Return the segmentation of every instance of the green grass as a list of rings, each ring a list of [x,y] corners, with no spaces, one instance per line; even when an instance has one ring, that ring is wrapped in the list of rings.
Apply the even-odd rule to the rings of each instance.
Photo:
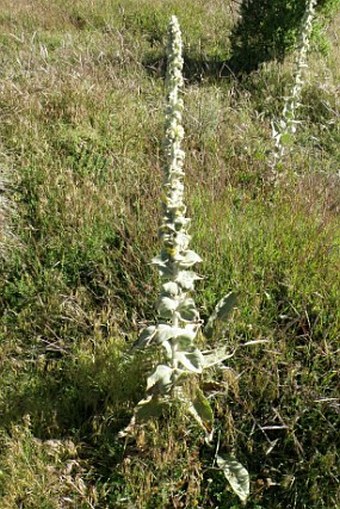
[[[15,2],[0,0],[0,140],[0,159],[11,179],[9,196],[17,208],[10,227],[15,235],[0,268],[0,505],[2,509],[127,508],[240,508],[238,501],[226,487],[222,475],[212,468],[214,452],[205,446],[201,434],[176,408],[157,422],[150,424],[128,445],[117,439],[117,432],[129,422],[134,406],[144,394],[145,380],[153,365],[152,352],[133,356],[128,352],[140,329],[155,316],[154,305],[158,292],[158,278],[148,261],[158,252],[164,95],[163,85],[165,32],[170,13],[177,13],[183,30],[186,61],[185,108],[187,195],[194,249],[203,257],[196,297],[202,316],[207,317],[218,299],[230,290],[238,292],[238,304],[223,334],[236,351],[224,376],[225,392],[214,401],[222,452],[233,452],[250,472],[252,493],[248,506],[252,509],[330,509],[339,505],[338,474],[339,393],[337,389],[339,324],[339,183],[338,178],[340,129],[338,92],[340,55],[337,43],[338,15],[329,29],[330,53],[312,54],[300,112],[302,123],[285,165],[297,175],[287,186],[273,191],[266,186],[266,159],[271,147],[270,120],[282,111],[282,98],[291,80],[291,59],[281,66],[271,63],[239,81],[225,73],[221,65],[229,56],[229,36],[236,14],[234,1],[79,1],[68,7],[61,1]],[[254,339],[267,341],[250,347],[241,345]]]

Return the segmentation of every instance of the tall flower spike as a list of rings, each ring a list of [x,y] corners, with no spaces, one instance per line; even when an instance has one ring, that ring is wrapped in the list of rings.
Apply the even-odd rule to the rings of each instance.
[[[190,237],[188,230],[190,219],[186,217],[186,207],[184,201],[184,153],[181,147],[184,131],[182,125],[182,116],[183,104],[180,94],[183,83],[182,70],[183,66],[181,34],[176,16],[172,17],[169,26],[167,89],[167,100],[165,126],[164,157],[164,202],[162,222],[159,231],[163,246],[160,254],[151,261],[158,269],[161,279],[161,291],[157,306],[159,322],[144,329],[134,346],[140,348],[155,342],[163,347],[164,363],[158,365],[147,381],[147,397],[139,402],[135,410],[135,414],[129,426],[121,435],[122,437],[133,429],[137,421],[157,415],[161,406],[173,399],[180,400],[189,412],[210,436],[213,426],[213,415],[208,401],[200,390],[193,401],[183,390],[182,383],[188,376],[200,374],[203,370],[221,363],[231,356],[224,347],[202,353],[196,346],[195,341],[202,323],[193,299],[190,294],[194,289],[195,281],[201,278],[193,271],[193,266],[202,260],[197,253],[189,249]],[[219,301],[205,331],[207,338],[211,337],[216,322],[225,320],[235,302],[234,295],[231,293]]]
[[[274,140],[274,148],[270,165],[275,180],[277,178],[278,166],[285,154],[285,148],[286,139],[295,134],[299,122],[296,118],[296,114],[297,110],[300,105],[302,86],[303,88],[303,73],[305,68],[307,68],[307,53],[310,43],[310,37],[312,29],[312,24],[315,13],[315,7],[318,0],[307,0],[306,8],[304,16],[302,20],[301,29],[301,33],[295,62],[294,83],[290,95],[286,97],[281,119],[278,125],[272,124],[272,136]]]
[[[135,345],[138,349],[155,342],[163,347],[165,362],[158,365],[147,381],[147,397],[139,402],[135,410],[135,416],[126,431],[130,431],[137,421],[157,414],[161,405],[175,396],[184,401],[180,385],[184,375],[201,373],[204,366],[204,356],[195,345],[195,339],[202,323],[193,300],[189,295],[199,277],[191,268],[202,259],[195,252],[189,249],[190,237],[188,230],[190,219],[186,217],[186,207],[184,201],[184,152],[181,147],[184,134],[182,123],[183,102],[181,96],[181,89],[184,83],[182,73],[183,65],[181,33],[177,19],[174,15],[170,21],[168,35],[168,64],[166,84],[167,90],[167,103],[165,113],[164,168],[164,184],[163,215],[159,233],[162,243],[161,253],[151,261],[158,269],[161,279],[161,290],[157,305],[159,320],[157,324],[148,327],[143,331]]]
[[[185,154],[181,147],[184,134],[182,123],[183,100],[180,96],[183,83],[182,68],[183,70],[182,41],[181,34],[177,18],[173,16],[169,24],[167,53],[168,57],[168,63],[166,83],[167,91],[167,102],[165,114],[164,167],[164,186],[165,194],[163,206],[163,217],[159,232],[163,245],[160,255],[153,259],[152,263],[157,266],[162,280],[161,292],[157,306],[160,322],[156,327],[156,339],[164,348],[168,362],[167,366],[171,371],[170,383],[166,387],[166,392],[175,386],[184,371],[201,372],[203,365],[203,356],[194,345],[194,340],[200,326],[199,314],[195,306],[193,299],[189,298],[188,292],[194,289],[194,283],[199,277],[191,268],[202,259],[193,251],[189,249],[190,237],[188,230],[190,219],[186,217],[186,207],[184,201],[184,164]]]
[[[191,239],[188,232],[189,218],[186,217],[186,207],[184,201],[184,153],[181,146],[184,134],[182,123],[183,102],[180,95],[183,84],[182,70],[183,66],[181,34],[177,18],[172,16],[169,26],[167,89],[167,100],[165,126],[164,155],[164,194],[162,222],[159,231],[162,244],[161,254],[151,261],[158,268],[161,278],[161,291],[157,306],[159,317],[158,323],[143,330],[134,347],[141,348],[155,342],[163,347],[164,360],[147,379],[146,397],[139,402],[130,423],[119,436],[125,437],[134,430],[136,424],[161,414],[164,407],[175,400],[179,401],[187,411],[205,431],[207,442],[213,439],[213,411],[207,398],[199,388],[197,375],[201,374],[203,369],[215,367],[233,355],[226,351],[226,345],[203,353],[196,346],[196,338],[201,326],[201,321],[193,299],[190,295],[199,276],[193,270],[193,266],[202,259],[188,247]],[[235,459],[229,461],[217,456],[220,466],[235,492],[244,502],[249,494],[249,474]],[[216,321],[225,321],[235,302],[235,297],[232,292],[219,301],[204,331],[208,339],[212,336]],[[196,377],[196,382],[187,391],[184,382]]]

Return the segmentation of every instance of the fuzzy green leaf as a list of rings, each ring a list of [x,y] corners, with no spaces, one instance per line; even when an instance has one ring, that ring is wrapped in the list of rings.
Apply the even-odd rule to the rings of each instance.
[[[168,392],[170,390],[172,383],[172,379],[173,369],[166,365],[158,365],[154,373],[148,377],[147,382],[147,392],[155,394],[160,394]]]
[[[161,297],[158,302],[157,308],[160,315],[166,319],[171,318],[173,312],[177,309],[178,305],[178,301],[175,299],[168,297]]]
[[[180,315],[181,319],[184,321],[191,322],[196,321],[199,317],[199,313],[197,309],[196,308],[194,300],[191,298],[187,298],[181,303],[177,309],[177,311]]]
[[[160,324],[157,326],[156,339],[158,343],[162,343],[174,337],[174,329],[171,325],[165,324]]]
[[[292,135],[290,133],[286,132],[282,134],[281,139],[281,144],[284,145],[288,145],[292,144]]]
[[[223,458],[217,454],[216,461],[218,466],[223,472],[226,478],[229,482],[235,494],[239,497],[242,502],[246,502],[249,495],[250,485],[249,475],[248,472],[237,460],[230,456],[226,456]]]
[[[175,281],[185,290],[193,290],[195,281],[202,279],[195,272],[191,271],[183,270],[185,271],[180,271],[177,276]]]
[[[160,343],[164,343],[163,342],[173,338],[175,339],[182,338],[190,342],[194,339],[196,335],[196,331],[197,327],[188,323],[185,327],[174,327],[168,324],[158,324],[156,331],[155,340]]]
[[[188,268],[192,266],[197,263],[202,261],[201,257],[198,254],[191,250],[187,250],[189,251],[186,251],[185,255],[176,255],[175,260],[179,262],[179,266],[184,269]]]
[[[159,256],[155,256],[157,257],[152,258],[151,263],[160,267],[166,267],[168,262],[168,258],[170,257],[161,255]]]
[[[178,284],[175,282],[167,282],[162,285],[162,290],[169,296],[173,297],[178,295],[179,289]]]
[[[173,277],[173,269],[171,265],[169,265],[169,256],[164,252],[165,253],[161,252],[163,253],[159,256],[154,257],[151,261],[152,264],[157,266],[160,275],[164,277]]]
[[[187,352],[177,351],[175,354],[175,359],[182,364],[182,366],[191,372],[197,373],[201,373],[204,362],[203,354],[197,349],[192,352]]]

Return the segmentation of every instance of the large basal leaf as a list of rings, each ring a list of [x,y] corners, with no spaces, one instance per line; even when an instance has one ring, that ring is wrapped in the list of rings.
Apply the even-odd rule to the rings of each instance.
[[[220,300],[215,309],[216,310],[217,318],[218,320],[225,321],[227,320],[230,313],[235,306],[237,301],[237,297],[236,293],[232,292],[228,294]]]
[[[149,376],[147,380],[147,392],[155,394],[160,394],[168,392],[170,390],[172,383],[172,379],[173,369],[166,365],[158,365],[154,373]]]
[[[234,292],[230,292],[218,302],[216,306],[214,311],[210,317],[205,328],[204,329],[204,333],[207,338],[211,338],[217,320],[222,321],[227,321],[229,315],[232,310],[235,306],[237,301],[237,296]]]
[[[230,456],[221,457],[220,455],[217,455],[216,460],[218,466],[223,472],[226,478],[229,482],[235,494],[239,497],[242,502],[246,502],[249,495],[250,485],[250,481],[248,472],[243,465],[239,463],[236,459]]]
[[[190,352],[177,351],[175,354],[175,359],[187,370],[191,372],[197,373],[201,373],[203,368],[204,359],[202,353],[197,349],[196,351]]]

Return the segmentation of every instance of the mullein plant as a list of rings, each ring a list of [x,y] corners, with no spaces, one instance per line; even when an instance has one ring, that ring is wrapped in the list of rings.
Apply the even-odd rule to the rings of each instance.
[[[287,144],[295,133],[300,122],[296,117],[297,110],[301,105],[301,93],[304,82],[303,77],[304,70],[308,67],[307,62],[307,54],[310,44],[310,39],[317,0],[307,0],[305,12],[302,21],[300,39],[295,62],[294,79],[294,83],[289,96],[286,98],[280,121],[272,123],[272,137],[274,141],[274,147],[270,164],[274,181],[278,178],[280,171],[280,166],[286,151]]]
[[[182,70],[183,66],[181,33],[177,18],[173,16],[169,22],[167,51],[168,61],[166,84],[167,88],[167,104],[165,117],[163,218],[159,230],[162,246],[160,254],[153,259],[152,263],[158,270],[161,280],[161,289],[157,307],[159,317],[158,322],[145,328],[133,348],[144,348],[152,344],[160,345],[163,355],[163,359],[147,379],[146,397],[137,404],[131,422],[119,436],[127,436],[140,424],[151,418],[158,418],[166,407],[177,400],[188,414],[192,416],[204,431],[207,443],[212,443],[214,428],[213,410],[208,399],[199,387],[199,381],[203,371],[218,365],[223,369],[223,362],[231,356],[225,346],[211,350],[203,351],[198,347],[199,339],[204,334],[207,338],[211,338],[218,321],[225,321],[235,304],[235,296],[232,292],[219,301],[212,315],[204,327],[192,295],[196,281],[200,279],[193,267],[201,261],[200,255],[189,248],[191,237],[188,231],[190,220],[186,215],[186,206],[184,202],[184,164],[185,154],[181,147],[184,134],[182,123],[183,101],[181,97],[183,82]],[[249,492],[249,477],[247,471],[232,457],[224,458],[215,454],[217,466],[222,469],[233,489],[242,500],[246,500]]]

